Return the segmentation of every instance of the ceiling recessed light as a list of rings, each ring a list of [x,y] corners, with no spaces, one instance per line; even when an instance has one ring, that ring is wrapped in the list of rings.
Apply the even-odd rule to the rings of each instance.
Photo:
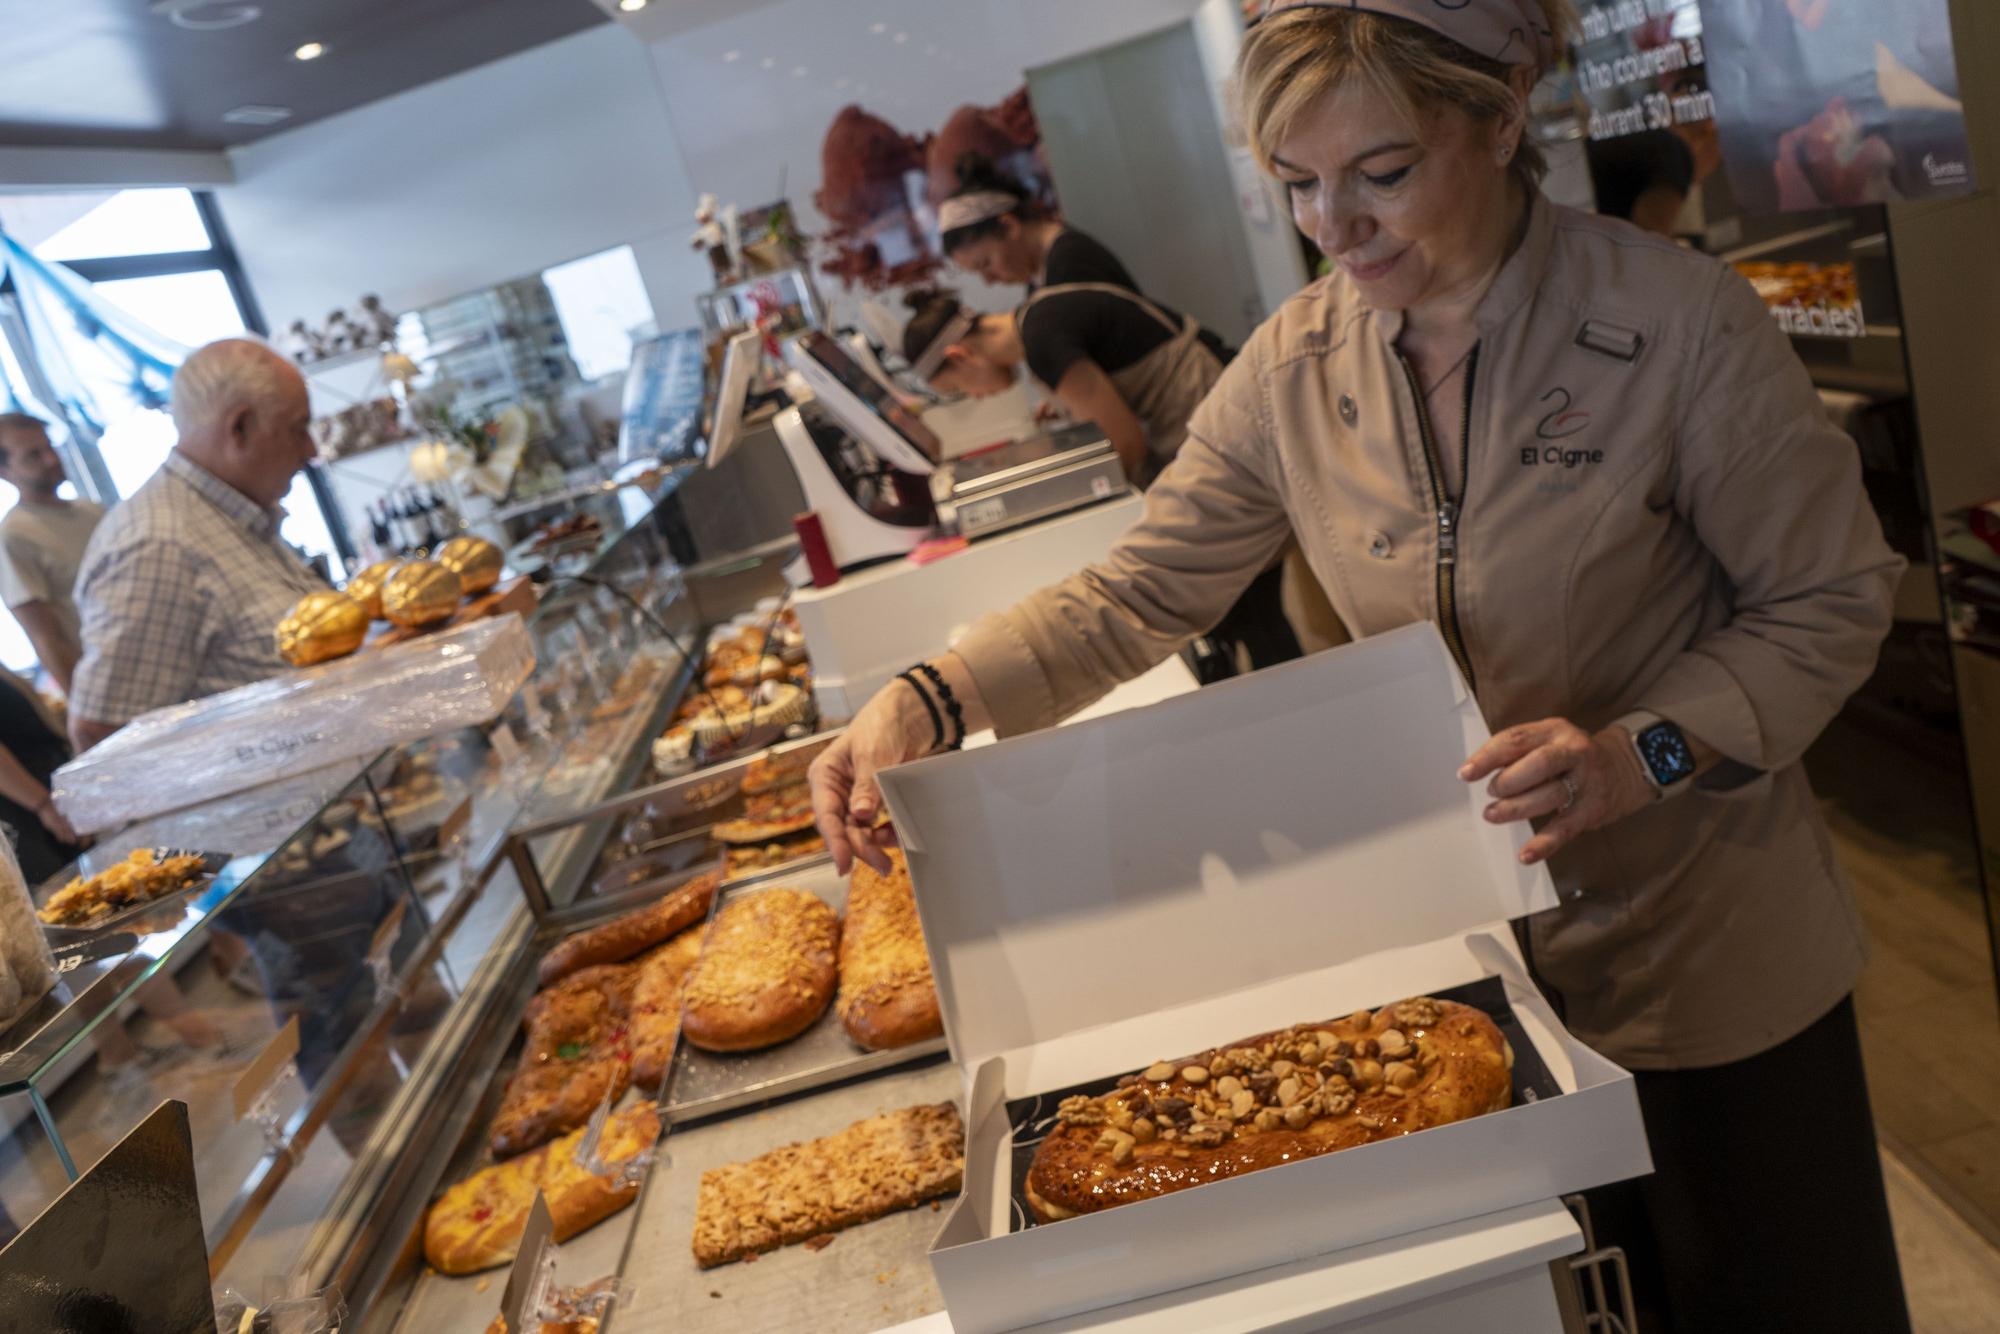
[[[734,63],[741,59],[741,52],[737,50],[730,50],[722,56],[723,63]]]
[[[775,58],[767,56],[760,61],[761,68],[768,70],[775,69],[777,62]]]
[[[801,65],[793,68],[791,72],[792,76],[796,78],[805,77],[809,72],[806,66]]]
[[[878,22],[871,25],[871,31],[878,36],[887,32],[887,24],[883,22]]]
[[[628,12],[636,12],[646,7],[648,0],[619,0],[618,6],[621,11]]]
[[[909,40],[909,34],[906,32],[898,32],[894,34],[893,40],[897,44],[906,44]]]
[[[294,59],[302,62],[314,60],[326,54],[329,48],[326,44],[316,41],[309,41],[297,47],[292,54]]]
[[[275,124],[291,117],[293,113],[290,108],[268,105],[250,104],[231,109],[223,114],[221,118],[225,123],[241,125],[262,126]]]
[[[164,16],[177,27],[193,31],[219,31],[241,26],[256,21],[262,12],[258,5],[227,0],[154,0],[150,7],[151,12]]]

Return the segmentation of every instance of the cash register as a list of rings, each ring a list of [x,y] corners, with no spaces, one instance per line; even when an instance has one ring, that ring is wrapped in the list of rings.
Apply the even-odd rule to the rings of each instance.
[[[886,379],[871,371],[861,357],[830,334],[815,330],[798,335],[785,346],[786,361],[811,398],[781,412],[773,423],[810,508],[818,512],[837,565],[848,570],[907,553],[937,529],[975,541],[1127,493],[1126,482],[1112,446],[1095,427],[1085,426],[998,445],[940,463],[941,443]],[[737,346],[725,352],[725,398]],[[711,464],[727,450],[711,447]]]

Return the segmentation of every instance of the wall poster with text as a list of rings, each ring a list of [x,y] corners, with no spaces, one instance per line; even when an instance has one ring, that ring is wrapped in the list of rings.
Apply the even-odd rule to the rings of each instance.
[[[1729,178],[1745,212],[1784,212],[1968,194],[1975,185],[1946,0],[1700,0],[1710,88]]]

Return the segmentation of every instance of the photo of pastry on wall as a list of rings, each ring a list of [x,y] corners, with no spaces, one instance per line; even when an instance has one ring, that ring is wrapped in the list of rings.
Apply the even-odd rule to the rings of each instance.
[[[1746,212],[1785,212],[1967,194],[1975,186],[1946,0],[1906,0],[1892,5],[1873,0],[1702,0],[1708,73],[1731,185]]]

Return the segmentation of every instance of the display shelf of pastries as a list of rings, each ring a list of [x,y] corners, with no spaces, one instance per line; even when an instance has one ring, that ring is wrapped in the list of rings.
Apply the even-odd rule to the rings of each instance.
[[[813,711],[811,668],[795,615],[789,608],[773,608],[747,614],[711,632],[696,687],[690,690],[654,746],[654,769],[664,777],[692,772],[701,765],[766,743],[774,731],[811,718]]]
[[[205,886],[228,859],[226,854],[144,847],[133,850],[123,859],[87,876],[79,874],[52,892],[36,912],[43,924],[69,932],[111,930],[151,911],[167,900]]]
[[[848,1163],[836,1162],[823,1180],[792,1196],[772,1192],[741,1212],[753,1227],[789,1228],[798,1241],[761,1250],[750,1263],[740,1261],[704,1268],[696,1249],[702,1230],[704,1186],[713,1204],[721,1182],[764,1170],[790,1146],[807,1146],[841,1136],[859,1123],[950,1105],[961,1095],[961,1075],[947,1060],[936,1058],[762,1108],[673,1129],[671,1169],[656,1175],[637,1211],[627,1273],[646,1276],[617,1315],[617,1328],[625,1334],[741,1334],[742,1330],[813,1329],[856,1331],[890,1328],[943,1309],[925,1252],[954,1198],[936,1136],[912,1136],[907,1164],[898,1160],[893,1190],[911,1198],[875,1201],[859,1171],[873,1165],[853,1161],[854,1178],[842,1179]],[[838,1210],[820,1196],[839,1190],[851,1205],[873,1202],[867,1220],[823,1232]],[[926,1110],[925,1125],[942,1118]]]
[[[741,1023],[711,1023],[709,1036],[688,1019],[667,1089],[666,1114],[671,1124],[707,1118],[750,1105],[924,1058],[946,1049],[942,1035],[871,1051],[850,1036],[834,1003],[840,992],[840,930],[823,931],[808,911],[786,910],[751,916],[761,897],[816,901],[824,918],[837,919],[848,906],[848,883],[828,861],[726,886],[719,893],[705,952],[728,947],[730,918],[742,914],[746,948],[714,970],[699,962],[689,978],[686,999],[691,1016],[699,1009],[725,1011],[734,1002],[756,1007]],[[697,1044],[705,1040],[728,1050],[708,1050]],[[790,1004],[773,1004],[768,997],[779,997]]]
[[[696,878],[651,903],[571,930],[547,929],[521,951],[516,968],[526,975],[493,1003],[519,1032],[483,1086],[453,1157],[428,1197],[420,1231],[425,1267],[408,1294],[398,1329],[481,1331],[489,1320],[538,1187],[549,1202],[555,1226],[558,1282],[578,1286],[617,1272],[664,1124],[654,1101],[677,1039],[680,984],[700,949],[717,877]],[[609,1105],[592,1156],[590,1118]]]
[[[581,892],[600,897],[643,893],[651,882],[713,860],[723,862],[732,881],[825,857],[825,848],[812,824],[805,769],[837,734],[820,734],[756,752],[571,813],[571,818],[588,822],[605,815],[612,826],[580,882]],[[556,835],[530,829],[524,835],[538,866],[558,848]],[[746,780],[759,791],[745,792]],[[556,874],[544,869],[545,882]]]

